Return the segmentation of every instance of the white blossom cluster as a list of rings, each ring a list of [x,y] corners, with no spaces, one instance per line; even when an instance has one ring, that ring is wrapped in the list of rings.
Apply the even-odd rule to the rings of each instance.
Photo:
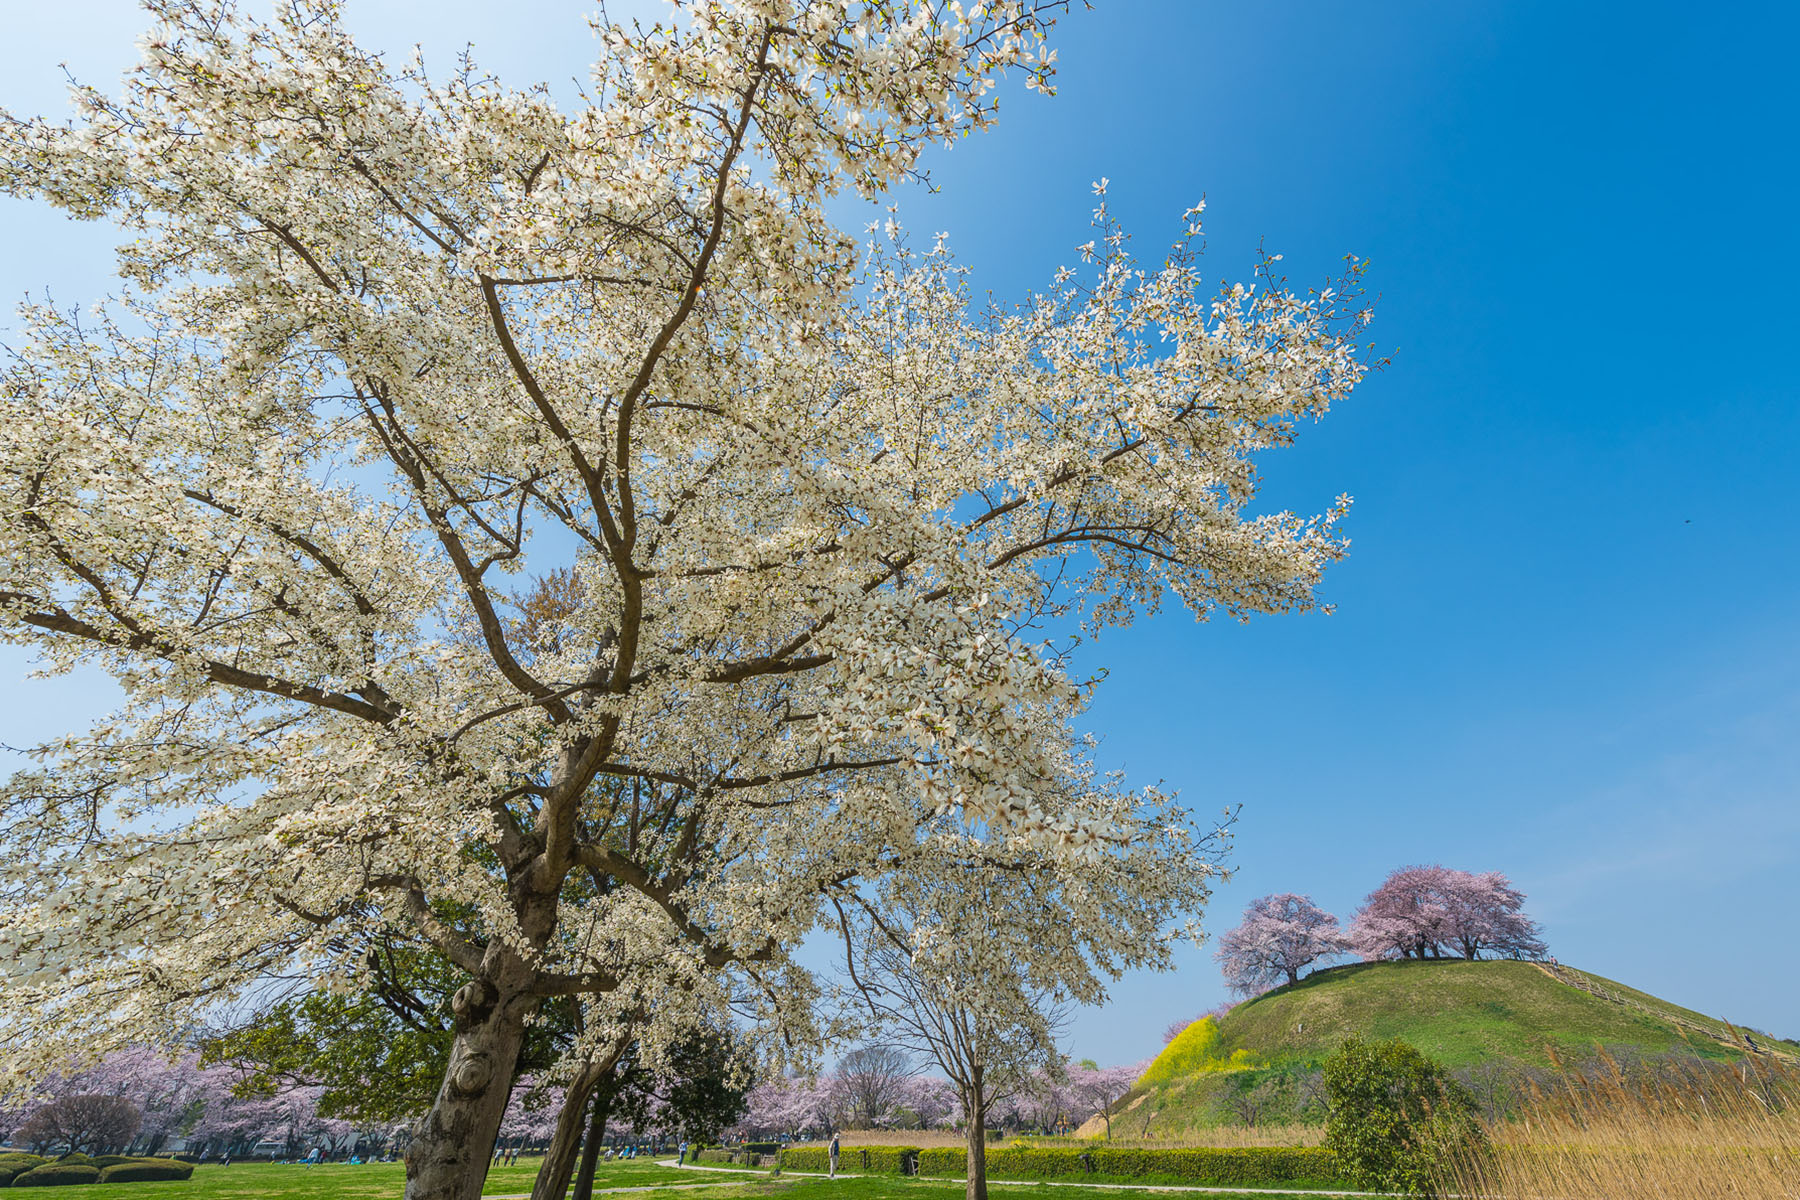
[[[352,980],[367,939],[396,924],[428,939],[479,983],[466,1008],[523,1023],[543,996],[590,996],[598,1045],[618,1020],[689,1021],[734,1003],[771,1022],[803,1022],[815,988],[787,958],[832,888],[894,867],[937,872],[993,852],[1050,864],[1060,904],[1173,912],[1197,897],[1180,810],[1094,774],[1075,726],[1087,693],[1052,636],[1124,623],[1173,592],[1197,617],[1302,609],[1345,544],[1325,516],[1251,515],[1258,456],[1352,390],[1367,368],[1356,292],[1293,292],[1269,272],[1218,293],[1201,285],[1189,232],[1157,269],[1140,268],[1102,206],[1087,261],[1021,309],[979,313],[943,243],[915,252],[896,230],[859,244],[827,221],[824,200],[846,185],[871,196],[916,170],[921,149],[989,123],[1002,71],[1050,85],[1049,4],[688,0],[671,26],[598,28],[603,53],[575,112],[464,67],[446,78],[392,66],[355,46],[326,0],[295,0],[264,25],[215,0],[150,0],[156,24],[120,96],[79,88],[75,121],[0,120],[0,189],[124,224],[123,296],[84,315],[33,306],[0,380],[0,636],[35,650],[51,672],[95,664],[117,678],[127,699],[109,721],[50,745],[0,792],[0,1030],[11,1071],[168,1035],[195,1012],[274,973]],[[1143,958],[1089,921],[1040,953]],[[452,1063],[452,1078],[482,1091],[487,1051],[472,1041]]]

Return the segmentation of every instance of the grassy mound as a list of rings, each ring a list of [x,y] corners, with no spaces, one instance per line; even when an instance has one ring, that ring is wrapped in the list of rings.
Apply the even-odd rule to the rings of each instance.
[[[1684,1053],[1727,1062],[1742,1057],[1742,1040],[1725,1023],[1596,976],[1561,967],[1566,983],[1531,963],[1448,960],[1357,964],[1325,970],[1233,1008],[1222,1020],[1198,1020],[1169,1045],[1114,1112],[1114,1136],[1162,1138],[1210,1125],[1323,1118],[1314,1076],[1318,1065],[1352,1033],[1371,1038],[1399,1037],[1454,1069],[1489,1064],[1548,1067],[1553,1055],[1566,1059],[1586,1056],[1597,1047],[1646,1055]],[[1800,1055],[1800,1045],[1757,1038],[1759,1045]]]

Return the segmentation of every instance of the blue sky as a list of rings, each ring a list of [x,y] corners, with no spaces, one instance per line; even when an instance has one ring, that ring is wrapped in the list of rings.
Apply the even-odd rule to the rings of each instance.
[[[1197,625],[1178,610],[1102,640],[1090,661],[1112,672],[1089,718],[1107,764],[1180,787],[1199,809],[1242,803],[1234,881],[1218,891],[1210,922],[1223,929],[1253,896],[1293,889],[1345,915],[1390,867],[1423,860],[1510,873],[1562,959],[1714,1014],[1800,1038],[1800,672],[1800,544],[1792,498],[1800,467],[1791,287],[1800,274],[1790,55],[1800,23],[1785,6],[1217,3],[1200,0],[1114,0],[1066,22],[1057,99],[1006,92],[1000,129],[933,158],[938,194],[902,197],[902,220],[919,231],[947,230],[981,286],[1006,299],[1043,284],[1086,238],[1092,179],[1110,177],[1109,201],[1148,256],[1174,237],[1185,207],[1206,195],[1209,274],[1243,276],[1260,241],[1303,283],[1324,277],[1346,252],[1370,258],[1381,300],[1372,334],[1394,362],[1290,450],[1265,460],[1266,505],[1315,511],[1350,491],[1352,555],[1326,580],[1334,614]],[[350,23],[387,48],[423,39],[438,62],[472,39],[483,62],[514,82],[578,75],[593,49],[574,4],[440,2],[424,29],[413,5],[349,0]],[[12,15],[0,59],[0,102],[19,112],[61,108],[59,60],[96,83],[117,77],[142,22],[125,2],[80,0]],[[107,288],[107,235],[12,201],[0,202],[0,295],[53,285],[61,300],[89,299]],[[1070,1041],[1077,1054],[1124,1062],[1156,1050],[1163,1025],[1222,998],[1209,953],[1197,950],[1173,976],[1129,979],[1110,1009],[1078,1017]],[[0,740],[16,746],[105,706],[89,679],[14,686],[27,663],[0,657]]]

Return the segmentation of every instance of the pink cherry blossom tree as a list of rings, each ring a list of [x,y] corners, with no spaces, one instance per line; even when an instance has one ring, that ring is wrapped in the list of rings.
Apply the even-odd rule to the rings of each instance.
[[[1492,871],[1474,874],[1457,870],[1446,898],[1448,912],[1443,932],[1466,959],[1479,959],[1484,952],[1496,957],[1533,958],[1543,955],[1547,948],[1540,935],[1540,927],[1523,913],[1524,894],[1501,872]]]
[[[1221,935],[1215,955],[1233,992],[1251,996],[1283,983],[1297,984],[1300,971],[1308,965],[1346,953],[1351,947],[1335,916],[1319,908],[1308,896],[1282,892],[1257,899],[1245,909],[1243,923]]]
[[[808,1130],[829,1129],[832,1125],[833,1080],[792,1076],[764,1080],[746,1095],[748,1110],[737,1126],[738,1132],[748,1135],[780,1135],[798,1137]]]
[[[933,1075],[920,1075],[907,1080],[903,1090],[902,1107],[911,1111],[917,1119],[919,1129],[941,1128],[956,1114],[959,1102],[954,1086],[946,1079]]]
[[[1473,960],[1485,953],[1503,957],[1537,957],[1546,951],[1537,924],[1521,912],[1525,896],[1500,872],[1475,873],[1434,865],[1403,867],[1393,872],[1366,899],[1348,931],[1352,949],[1367,961],[1391,958],[1439,958],[1454,954]]]
[[[1146,1063],[1101,1067],[1085,1063],[1068,1068],[1066,1088],[1073,1122],[1079,1126],[1096,1115],[1104,1119],[1107,1140],[1111,1137],[1110,1118],[1112,1108],[1132,1087],[1143,1072]]]

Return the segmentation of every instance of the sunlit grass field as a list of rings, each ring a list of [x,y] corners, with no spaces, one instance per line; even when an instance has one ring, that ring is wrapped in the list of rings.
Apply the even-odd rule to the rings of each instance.
[[[402,1163],[353,1165],[330,1164],[313,1167],[267,1164],[201,1165],[190,1181],[8,1189],[8,1200],[399,1200],[405,1183]],[[959,1200],[965,1194],[961,1182],[912,1180],[886,1176],[827,1179],[746,1171],[729,1173],[678,1168],[649,1160],[601,1164],[596,1172],[595,1189],[668,1187],[667,1200]],[[492,1167],[483,1192],[486,1197],[528,1195],[540,1161],[531,1157],[509,1167]],[[989,1185],[996,1190],[1029,1188],[1032,1200],[1095,1200],[1096,1192],[1088,1187],[994,1182]],[[632,1192],[630,1200],[658,1200],[658,1191]],[[1212,1193],[1219,1200],[1233,1200],[1231,1195]],[[1256,1193],[1237,1193],[1240,1200]]]

